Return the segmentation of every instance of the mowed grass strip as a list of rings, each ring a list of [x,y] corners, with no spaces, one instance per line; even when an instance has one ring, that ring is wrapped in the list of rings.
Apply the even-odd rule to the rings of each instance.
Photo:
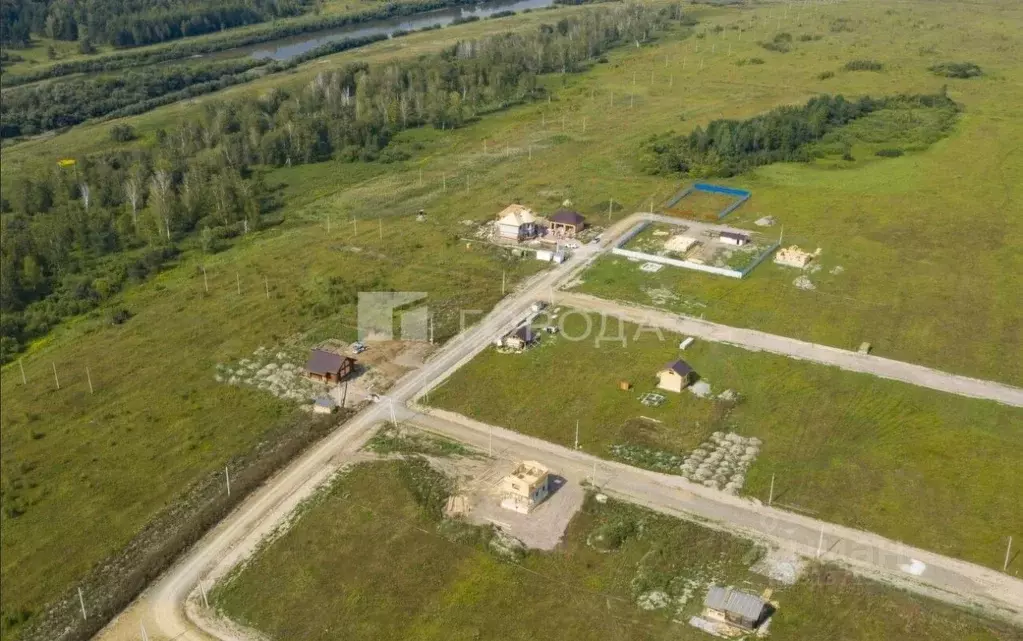
[[[761,438],[764,446],[749,472],[742,494],[767,501],[772,474],[775,478],[774,503],[824,520],[867,530],[937,552],[1001,569],[1008,535],[1023,535],[1023,515],[1019,510],[1023,479],[1018,473],[1019,453],[1023,447],[1023,410],[916,387],[831,367],[699,340],[683,353],[677,348],[682,336],[642,332],[628,323],[621,328],[629,343],[594,340],[599,336],[618,336],[617,319],[607,319],[608,331],[602,335],[600,319],[562,309],[563,336],[543,338],[541,345],[520,355],[502,354],[489,348],[429,395],[430,404],[569,447],[573,446],[577,420],[582,450],[614,459],[613,445],[635,445],[656,452],[686,455],[716,430]],[[662,392],[668,399],[660,408],[641,405],[639,395],[657,390],[655,373],[681,355],[718,394],[730,389],[739,394],[739,402]],[[634,386],[627,392],[618,388],[622,380]],[[638,459],[631,464],[649,465],[651,460]],[[1016,561],[1009,572],[1021,572]]]
[[[466,526],[439,523],[437,514],[422,507],[403,461],[357,465],[313,500],[287,532],[260,551],[243,569],[215,589],[212,599],[223,613],[273,639],[329,640],[341,636],[362,641],[399,639],[438,640],[504,639],[525,641],[552,634],[570,641],[633,639],[701,641],[707,635],[681,622],[700,610],[707,583],[717,582],[760,593],[767,580],[746,570],[760,554],[750,542],[614,501],[602,505],[590,499],[573,519],[559,548],[549,553],[531,551],[517,559],[502,558],[483,544],[490,535]],[[771,638],[794,641],[815,638],[857,641],[898,638],[907,641],[1010,640],[1016,632],[965,613],[824,567],[812,569],[796,586],[774,590],[781,607],[771,627]],[[641,596],[660,591],[669,597],[670,606],[646,611],[635,604]],[[614,543],[596,549],[586,543],[599,535]]]

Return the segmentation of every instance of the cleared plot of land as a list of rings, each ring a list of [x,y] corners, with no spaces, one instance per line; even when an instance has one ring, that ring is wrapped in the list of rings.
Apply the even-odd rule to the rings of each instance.
[[[357,466],[314,501],[288,532],[269,545],[240,572],[213,593],[218,609],[274,639],[334,640],[339,633],[355,639],[536,639],[556,633],[561,639],[680,639],[696,641],[710,637],[678,621],[698,612],[708,584],[716,581],[759,592],[768,580],[747,570],[761,554],[749,542],[613,501],[602,505],[590,499],[571,523],[561,548],[552,552],[505,556],[488,543],[492,536],[484,530],[441,520],[433,489],[444,482],[409,462]],[[908,640],[1009,639],[1015,634],[964,613],[825,568],[813,569],[793,587],[777,586],[773,596],[781,606],[771,626],[771,638],[787,640],[826,638],[852,641],[896,638]]]
[[[767,500],[772,474],[776,476],[774,502],[828,521],[868,530],[951,556],[1001,568],[1007,535],[1023,531],[1017,500],[1023,491],[1023,479],[1016,471],[1023,440],[1017,427],[1023,422],[1023,411],[764,353],[699,341],[682,353],[677,349],[681,337],[665,335],[663,342],[651,329],[637,337],[636,326],[622,328],[630,343],[594,342],[600,328],[600,319],[590,319],[593,330],[582,342],[566,338],[585,335],[588,316],[562,309],[564,336],[544,339],[539,347],[517,356],[487,350],[429,395],[431,404],[567,446],[574,443],[575,423],[579,420],[580,446],[588,452],[663,471],[680,473],[681,460],[717,432],[756,437],[763,442],[747,473],[742,493]],[[702,398],[688,390],[678,394],[656,389],[655,374],[681,355],[710,387]],[[640,397],[649,391],[663,394],[667,400],[657,408],[640,403]],[[608,335],[617,335],[617,321],[610,318]],[[618,388],[622,380],[634,385],[628,392]]]

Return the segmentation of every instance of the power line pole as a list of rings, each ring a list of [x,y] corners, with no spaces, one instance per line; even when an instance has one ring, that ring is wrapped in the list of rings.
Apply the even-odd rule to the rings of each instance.
[[[52,367],[56,386],[56,389],[59,390],[60,386],[56,368],[55,366],[55,362],[51,362]]]
[[[229,468],[225,465],[225,478],[227,495],[230,496],[231,494],[231,488],[230,481]]]
[[[264,281],[266,297],[269,300],[270,296],[268,284],[268,279],[265,275],[264,277]]]
[[[19,358],[19,367],[23,384],[23,385],[27,385],[27,381],[23,365],[23,359]]]
[[[77,588],[79,598],[82,615],[84,620],[87,620],[87,613],[85,605],[84,600],[83,592],[81,587]]]
[[[209,608],[207,593],[205,589],[204,583],[202,579],[200,579],[199,582],[200,591],[203,599],[204,607]]]
[[[207,294],[209,290],[208,288],[208,284],[207,273],[204,265],[202,265],[202,270],[204,281],[204,289]]]
[[[1008,544],[1003,565],[1003,572],[1007,571],[1008,563],[1009,565],[1011,551],[1012,547],[1012,537],[1011,534],[1008,538]]]
[[[768,506],[771,506],[773,501],[774,486],[775,480],[775,475],[776,474],[772,473],[769,495]]]
[[[143,622],[142,624],[140,621],[141,637],[142,641],[149,641],[149,638],[145,627]]]
[[[577,419],[576,423],[575,434],[574,449],[578,450],[579,448],[579,420]]]
[[[823,547],[824,539],[824,529],[822,524],[820,529],[820,533],[818,546],[816,556],[818,560],[821,556]]]
[[[502,298],[505,295],[506,291],[506,271],[502,271],[502,286],[501,290],[502,294]]]
[[[236,290],[238,295],[242,294],[241,293],[240,284],[240,275],[237,271],[236,274]]]
[[[87,378],[90,394],[93,394],[94,392],[93,384],[92,384],[90,372],[88,367],[87,365],[85,369],[87,377]]]

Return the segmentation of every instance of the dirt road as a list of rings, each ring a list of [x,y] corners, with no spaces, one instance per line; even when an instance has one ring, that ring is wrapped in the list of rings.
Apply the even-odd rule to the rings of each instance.
[[[959,395],[996,401],[1010,406],[1023,407],[1023,389],[1000,383],[951,374],[919,365],[812,343],[750,329],[738,328],[674,314],[659,309],[606,300],[584,294],[557,291],[554,300],[559,304],[681,334],[734,345],[749,349],[770,352],[798,359],[811,361]]]

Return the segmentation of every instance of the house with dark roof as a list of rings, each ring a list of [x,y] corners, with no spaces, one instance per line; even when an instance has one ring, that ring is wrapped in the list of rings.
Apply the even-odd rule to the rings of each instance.
[[[696,380],[696,372],[689,364],[682,360],[678,359],[666,365],[665,368],[657,373],[658,381],[658,388],[679,393],[686,387]]]
[[[503,342],[505,347],[516,349],[524,349],[534,344],[539,340],[539,336],[527,325],[522,325],[506,337]]]
[[[730,588],[712,586],[704,600],[704,608],[703,617],[708,620],[723,623],[738,629],[742,632],[749,632],[758,629],[773,614],[774,608],[767,600],[757,595]]]
[[[572,238],[585,227],[585,219],[582,215],[575,211],[562,208],[558,210],[548,218],[548,224],[549,232],[555,235],[565,237]]]
[[[312,349],[306,367],[306,372],[309,378],[323,382],[328,384],[338,382],[348,376],[354,369],[355,359],[322,349]]]
[[[723,231],[719,235],[719,241],[726,244],[741,246],[748,244],[751,240],[749,235],[737,232]]]

